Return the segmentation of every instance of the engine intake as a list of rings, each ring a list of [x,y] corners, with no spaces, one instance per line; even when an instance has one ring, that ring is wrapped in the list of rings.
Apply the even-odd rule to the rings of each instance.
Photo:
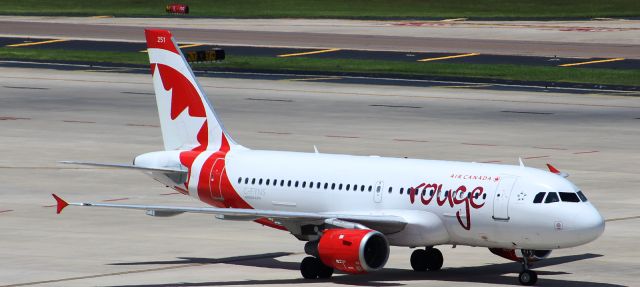
[[[324,264],[347,273],[357,274],[379,270],[386,264],[389,254],[389,245],[385,236],[381,232],[365,229],[329,229],[324,231],[317,245],[317,255]],[[309,246],[304,249],[313,249]]]
[[[526,253],[528,262],[532,262],[539,261],[546,258],[551,254],[551,250],[528,250],[514,249],[492,248],[488,249],[494,254],[509,260],[521,262]]]

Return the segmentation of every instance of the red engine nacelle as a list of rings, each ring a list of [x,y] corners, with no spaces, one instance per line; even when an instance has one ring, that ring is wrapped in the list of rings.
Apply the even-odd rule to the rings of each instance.
[[[381,269],[386,264],[389,253],[389,245],[384,235],[377,231],[362,229],[327,229],[323,234],[319,241],[317,248],[318,256],[324,264],[333,268],[344,272],[353,274],[369,272]]]
[[[528,252],[524,252],[519,249],[512,249],[492,248],[488,248],[492,253],[501,257],[514,261],[521,262],[524,255]],[[551,250],[528,250],[529,254],[527,258],[528,262],[532,262],[539,261],[546,258],[551,254]]]

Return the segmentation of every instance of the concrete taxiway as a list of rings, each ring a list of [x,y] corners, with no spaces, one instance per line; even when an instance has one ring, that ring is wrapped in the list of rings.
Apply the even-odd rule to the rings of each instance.
[[[169,28],[181,42],[189,42],[220,45],[314,48],[331,48],[388,51],[466,53],[597,58],[619,58],[640,59],[640,20],[530,22],[436,21],[362,21],[340,20],[270,19],[245,20],[240,19],[95,18],[87,17],[44,17],[0,16],[0,35],[11,36],[101,40],[143,41],[142,28]]]
[[[56,193],[69,200],[145,204],[200,205],[197,201],[170,191],[139,172],[60,165],[57,160],[79,160],[128,163],[137,154],[162,148],[150,75],[37,69],[0,68],[0,259],[0,286],[164,286],[319,285],[446,286],[484,286],[517,285],[518,265],[495,256],[483,248],[442,246],[446,264],[441,272],[416,274],[409,269],[409,248],[393,248],[386,270],[361,276],[337,275],[331,281],[302,281],[297,264],[304,256],[301,243],[286,233],[252,223],[214,220],[211,216],[190,214],[169,218],[151,218],[141,212],[70,207],[62,215],[55,215],[51,193]],[[543,168],[548,161],[567,173],[609,221],[601,239],[587,245],[553,252],[550,259],[537,263],[541,286],[633,286],[640,275],[640,252],[636,247],[640,219],[637,189],[639,185],[640,101],[639,97],[592,94],[575,94],[467,89],[459,86],[419,87],[324,83],[314,83],[313,79],[275,80],[222,79],[201,77],[201,83],[233,138],[249,148],[312,151],[315,144],[321,152],[438,159],[515,164],[520,156],[528,166]]]

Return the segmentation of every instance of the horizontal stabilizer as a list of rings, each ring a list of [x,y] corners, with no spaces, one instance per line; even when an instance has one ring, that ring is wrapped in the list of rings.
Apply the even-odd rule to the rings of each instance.
[[[60,161],[60,163],[67,164],[83,165],[92,166],[103,167],[116,168],[133,169],[143,171],[167,172],[176,173],[184,173],[184,174],[188,173],[188,170],[181,168],[175,167],[177,168],[159,167],[147,167],[125,164],[120,164],[98,163],[90,162],[68,161]]]

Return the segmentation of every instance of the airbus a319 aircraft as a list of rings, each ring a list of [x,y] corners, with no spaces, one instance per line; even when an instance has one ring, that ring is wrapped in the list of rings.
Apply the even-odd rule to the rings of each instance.
[[[188,212],[210,214],[225,220],[252,220],[260,224],[287,231],[300,240],[307,241],[304,248],[308,256],[299,264],[302,275],[306,279],[330,278],[335,270],[355,274],[377,271],[384,267],[389,256],[390,246],[417,248],[411,255],[410,264],[415,271],[438,270],[443,266],[443,254],[434,246],[445,245],[461,245],[486,247],[495,254],[522,264],[519,280],[522,285],[534,285],[538,279],[536,273],[529,269],[531,263],[548,257],[553,249],[573,247],[593,241],[604,232],[604,220],[578,187],[566,179],[567,175],[550,166],[547,171],[516,165],[506,165],[366,156],[257,150],[246,148],[233,140],[222,124],[169,31],[163,30],[145,30],[155,93],[165,150],[136,156],[131,165],[72,162],[68,163],[127,168],[143,171],[166,186],[204,202],[209,207],[195,208],[191,207],[92,203],[68,203],[56,195],[58,214],[68,205],[145,210],[147,215],[165,217]]]

